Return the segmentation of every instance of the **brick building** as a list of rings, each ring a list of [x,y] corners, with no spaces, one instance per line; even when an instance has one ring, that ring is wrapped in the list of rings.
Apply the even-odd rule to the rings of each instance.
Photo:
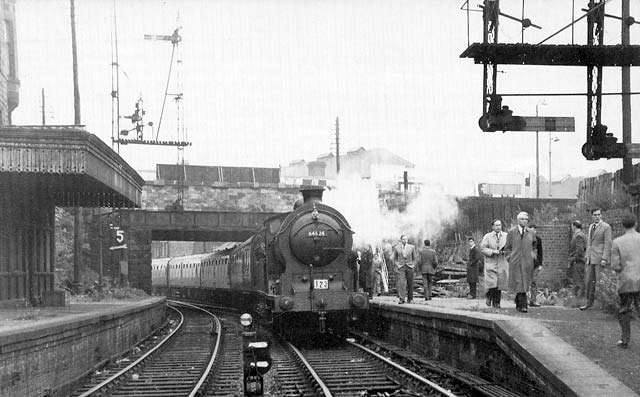
[[[401,157],[384,148],[375,148],[367,150],[363,147],[348,151],[345,155],[340,156],[340,175],[357,175],[363,178],[373,180],[380,189],[386,190],[399,189],[404,180],[405,171],[408,176],[408,182],[410,186],[415,186],[415,165]],[[287,166],[281,167],[281,181],[286,184],[297,185],[315,183],[322,185],[333,185],[337,175],[337,158],[332,152],[318,156],[316,160],[308,162],[301,159],[293,161]]]

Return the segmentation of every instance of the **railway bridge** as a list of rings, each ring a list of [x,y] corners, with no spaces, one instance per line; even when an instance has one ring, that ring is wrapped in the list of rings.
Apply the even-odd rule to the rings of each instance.
[[[206,211],[178,211],[166,210],[122,209],[117,211],[116,215],[119,219],[119,228],[123,237],[121,241],[114,241],[115,233],[109,233],[109,240],[111,245],[109,250],[103,250],[103,263],[111,264],[105,271],[113,276],[125,278],[133,286],[149,291],[151,290],[151,273],[152,245],[153,241],[196,241],[209,242],[244,241],[252,235],[254,231],[261,227],[266,219],[277,214],[276,212]]]
[[[181,241],[204,242],[202,243],[244,241],[263,225],[264,220],[279,213],[289,212],[300,195],[298,187],[279,184],[279,168],[269,168],[200,166],[182,166],[158,164],[153,176],[147,175],[147,180],[142,188],[141,209],[91,210],[83,216],[86,240],[82,252],[83,262],[91,264],[92,269],[116,281],[128,281],[131,286],[151,291],[151,263],[153,252],[166,242]],[[189,251],[181,254],[193,253]]]

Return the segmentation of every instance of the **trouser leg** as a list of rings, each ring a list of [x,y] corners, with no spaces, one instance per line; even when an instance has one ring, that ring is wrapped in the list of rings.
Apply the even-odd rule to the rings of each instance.
[[[582,262],[577,262],[573,265],[575,266],[574,271],[576,287],[576,292],[575,296],[580,297],[584,297],[586,292],[584,287],[585,283],[585,264]]]
[[[380,279],[380,275],[377,273],[376,273],[373,278],[373,294],[375,295],[379,295],[381,290],[380,284],[381,280]]]
[[[412,268],[406,267],[406,271],[407,289],[407,297],[409,301],[413,301],[413,287],[414,273],[414,269]]]
[[[493,288],[493,301],[492,303],[493,307],[498,308],[500,307],[501,299],[501,290],[497,288]]]
[[[623,343],[628,344],[630,337],[631,309],[632,310],[631,305],[633,301],[633,294],[621,293],[619,294],[620,302],[620,306],[618,314],[618,318],[621,328],[621,339]]]
[[[516,308],[519,309],[526,309],[527,307],[527,297],[526,293],[517,293],[515,298]]]
[[[594,302],[595,298],[596,281],[597,265],[591,264],[587,264],[585,271],[585,290],[587,302],[587,306],[592,306]]]
[[[564,287],[566,288],[570,285],[574,285],[575,288],[574,280],[574,276],[575,262],[573,262],[569,264],[569,265],[566,272],[565,277]]]
[[[423,281],[424,299],[427,300],[431,298],[431,287],[430,282],[429,275],[423,272],[422,277]]]
[[[473,282],[471,282],[470,284],[469,282],[470,292],[470,296],[474,298],[476,298],[477,292],[477,283]]]
[[[405,270],[406,266],[404,266],[400,268],[397,274],[397,287],[398,295],[401,300],[405,300],[406,298],[407,290],[406,292],[407,284],[406,274]]]
[[[538,294],[537,286],[535,281],[532,281],[530,287],[530,297],[529,302],[533,304],[535,304],[537,301],[537,292]]]

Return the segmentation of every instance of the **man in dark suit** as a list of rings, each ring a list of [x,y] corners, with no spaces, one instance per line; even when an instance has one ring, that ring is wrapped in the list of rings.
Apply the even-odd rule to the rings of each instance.
[[[469,285],[470,291],[466,299],[476,299],[477,295],[477,283],[479,279],[479,273],[481,268],[483,264],[483,255],[480,250],[475,244],[475,241],[473,237],[468,238],[469,250],[467,266],[467,281]]]
[[[610,225],[602,220],[602,211],[599,207],[592,210],[593,223],[590,225],[588,233],[586,253],[585,286],[586,296],[587,300],[586,305],[580,307],[580,310],[586,310],[593,305],[595,298],[596,285],[599,283],[601,267],[608,265],[610,263],[610,259],[612,240],[612,229]]]
[[[534,253],[537,255],[534,259],[534,268],[531,281],[530,292],[529,306],[534,307],[539,307],[540,305],[537,301],[537,296],[538,292],[536,280],[537,280],[543,264],[543,255],[542,240],[540,236],[538,235],[536,226],[533,222],[529,225],[529,229],[536,232],[536,243]]]
[[[372,295],[371,284],[371,270],[373,257],[372,248],[369,244],[361,255],[360,261],[359,278],[359,286],[370,298]]]
[[[533,273],[533,269],[537,243],[535,238],[536,234],[534,230],[528,229],[528,213],[524,212],[520,212],[517,216],[518,225],[510,230],[507,235],[507,239],[504,250],[509,266],[509,287],[510,291],[516,293],[515,301],[517,310],[524,313],[528,312],[528,307],[527,292],[529,291]]]
[[[433,278],[435,274],[438,261],[437,255],[435,250],[430,247],[430,240],[424,240],[424,246],[419,253],[419,269],[422,275],[425,301],[430,300],[431,298],[433,282]]]
[[[397,285],[399,300],[399,304],[405,304],[405,298],[407,302],[411,303],[413,299],[413,290],[414,268],[418,255],[415,248],[412,244],[408,244],[408,239],[406,235],[402,235],[400,244],[395,247],[393,258],[396,266],[397,278]]]
[[[586,242],[586,238],[582,230],[582,226],[581,222],[576,220],[571,224],[572,232],[572,237],[570,243],[568,259],[569,260],[569,264],[567,272],[567,278],[569,282],[573,287],[573,292],[575,297],[583,297],[585,293],[584,284],[585,258]]]

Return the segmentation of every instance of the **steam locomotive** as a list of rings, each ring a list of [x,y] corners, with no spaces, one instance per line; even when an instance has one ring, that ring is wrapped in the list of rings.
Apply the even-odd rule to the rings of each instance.
[[[169,296],[193,299],[227,306],[231,303],[243,310],[248,310],[271,325],[278,332],[342,333],[349,321],[360,318],[369,305],[367,295],[357,289],[357,269],[352,251],[353,233],[347,221],[340,212],[322,202],[323,188],[315,186],[301,189],[303,199],[297,201],[292,212],[280,214],[266,220],[263,227],[247,240],[235,246],[205,254],[152,260],[152,283],[154,290]]]

